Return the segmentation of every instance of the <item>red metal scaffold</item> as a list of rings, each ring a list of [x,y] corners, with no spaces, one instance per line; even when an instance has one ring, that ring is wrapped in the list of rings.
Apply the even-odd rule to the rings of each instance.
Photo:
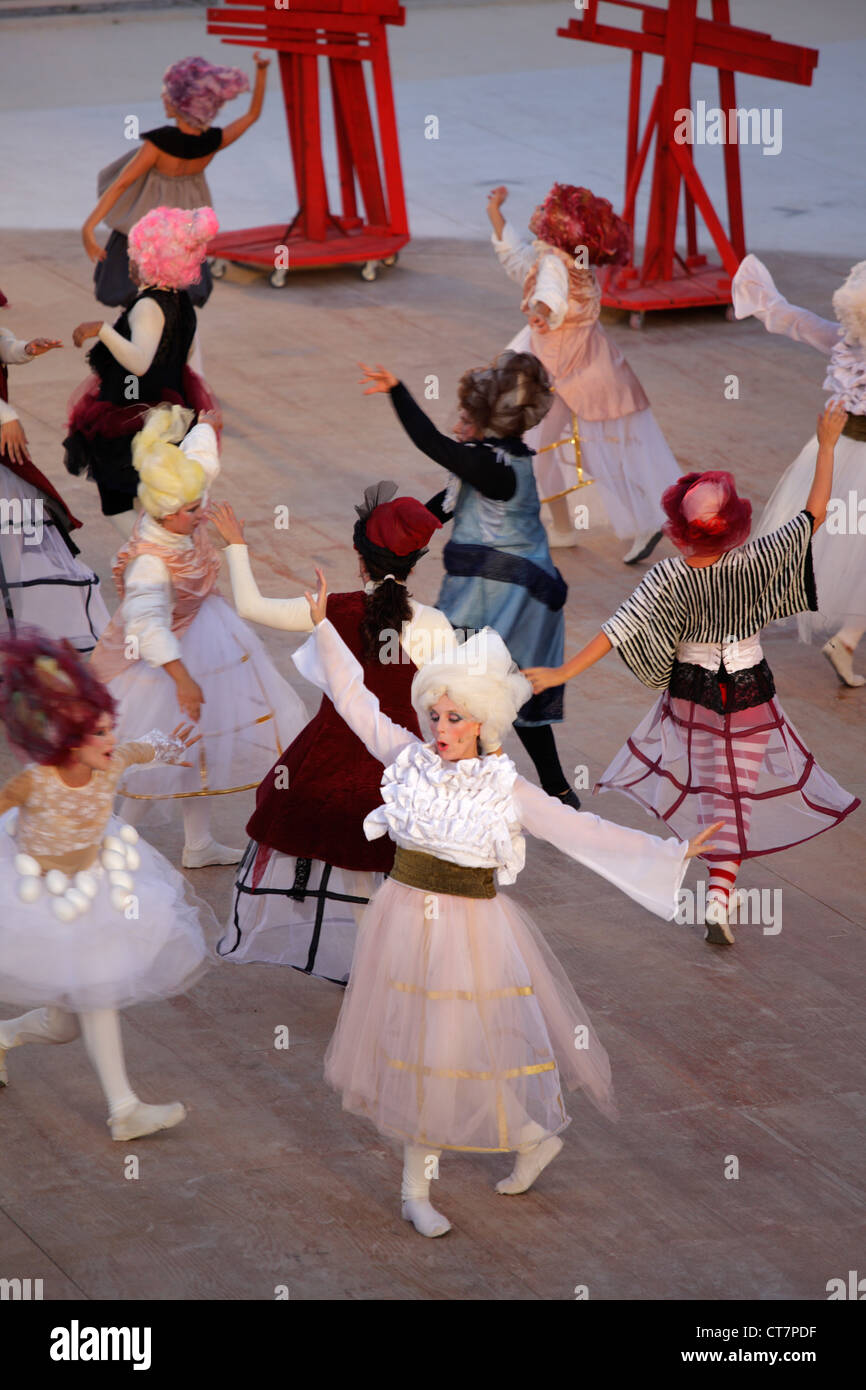
[[[730,25],[730,0],[712,0],[712,19],[697,18],[697,0],[668,0],[668,10],[636,0],[604,0],[643,13],[640,32],[598,23],[599,0],[587,0],[583,15],[557,31],[558,35],[632,50],[623,218],[634,232],[636,198],[654,133],[656,144],[643,264],[611,267],[599,271],[604,305],[632,311],[632,326],[641,326],[644,311],[731,303],[730,280],[746,251],[743,216],[738,142],[729,137],[723,145],[730,235],[726,233],[697,172],[690,144],[676,142],[677,112],[691,109],[691,68],[696,62],[718,68],[719,107],[728,123],[728,112],[736,112],[735,71],[810,86],[818,51],[773,40],[770,35]],[[639,136],[642,63],[644,53],[662,56],[663,68],[643,133]],[[700,212],[722,262],[712,265],[697,249],[696,210]],[[686,256],[682,257],[675,248],[681,183],[685,193]]]
[[[288,270],[337,263],[361,263],[363,279],[374,280],[380,263],[392,265],[409,238],[385,25],[405,23],[405,10],[397,0],[234,0],[228,5],[208,9],[208,32],[222,36],[224,43],[277,50],[293,161],[298,211],[291,222],[219,234],[209,246],[209,254],[218,258],[214,273],[225,272],[219,260],[271,266],[271,282],[276,288],[285,283]],[[319,59],[327,59],[334,121],[341,201],[341,216],[330,210],[322,149]],[[380,165],[363,64],[371,64],[382,165]],[[366,217],[358,215],[357,188],[360,192]]]

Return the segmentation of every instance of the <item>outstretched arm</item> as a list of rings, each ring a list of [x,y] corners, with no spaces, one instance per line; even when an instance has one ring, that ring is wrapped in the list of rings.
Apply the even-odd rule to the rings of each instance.
[[[362,667],[325,616],[327,601],[327,587],[323,571],[316,569],[319,585],[316,596],[306,595],[312,620],[315,625],[314,633],[292,658],[301,673],[328,696],[345,722],[361,740],[374,758],[386,765],[393,761],[403,748],[419,741],[413,733],[392,721],[382,713],[378,699],[364,684]]]
[[[221,148],[223,149],[237,140],[259,119],[262,109],[270,59],[263,58],[257,51],[252,55],[257,66],[252,99],[247,113],[224,128]]]
[[[818,418],[817,431],[819,446],[812,485],[805,509],[813,516],[813,534],[824,522],[833,484],[834,449],[847,419],[847,412],[844,406],[832,401]]]
[[[750,254],[741,263],[732,282],[732,298],[736,319],[755,316],[762,322],[767,330],[809,344],[828,356],[839,339],[840,325],[822,318],[785,300],[776,287],[768,270],[758,258]]]
[[[538,694],[548,688],[557,686],[586,670],[606,655],[612,648],[611,642],[603,632],[599,632],[585,647],[561,667],[555,668],[527,668],[522,673],[532,684],[534,693]]]
[[[289,599],[269,599],[261,595],[251,570],[248,548],[244,539],[244,522],[239,520],[230,504],[210,504],[208,518],[225,542],[234,602],[238,615],[247,620],[287,631],[312,632],[313,624],[307,600],[303,595]]]

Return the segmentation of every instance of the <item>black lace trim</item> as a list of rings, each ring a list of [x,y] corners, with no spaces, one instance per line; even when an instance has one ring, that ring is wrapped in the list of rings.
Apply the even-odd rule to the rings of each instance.
[[[773,676],[766,660],[762,660],[757,666],[730,673],[722,665],[716,673],[698,665],[674,661],[669,687],[671,697],[687,700],[720,714],[726,714],[755,707],[769,701],[776,694]]]

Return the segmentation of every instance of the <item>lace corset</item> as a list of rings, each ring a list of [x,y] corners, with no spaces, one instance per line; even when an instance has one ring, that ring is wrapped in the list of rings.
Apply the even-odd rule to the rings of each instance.
[[[518,772],[511,759],[501,754],[446,763],[429,744],[413,743],[404,748],[384,773],[380,789],[385,803],[367,816],[364,822],[365,835],[371,840],[387,834],[401,847],[431,854],[447,862],[465,866],[495,868],[500,885],[513,883],[525,863],[525,845],[511,793]]]

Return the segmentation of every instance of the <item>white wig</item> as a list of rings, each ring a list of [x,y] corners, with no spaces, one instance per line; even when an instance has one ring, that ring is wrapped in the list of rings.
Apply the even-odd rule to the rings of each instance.
[[[411,699],[420,723],[429,710],[443,695],[447,695],[464,716],[481,724],[480,742],[484,755],[498,749],[521,708],[532,695],[531,684],[519,671],[501,637],[490,627],[482,629],[443,660],[429,662],[418,671],[412,682]]]
[[[866,260],[853,266],[844,284],[835,291],[832,301],[835,315],[845,331],[845,341],[852,344],[866,345]]]

